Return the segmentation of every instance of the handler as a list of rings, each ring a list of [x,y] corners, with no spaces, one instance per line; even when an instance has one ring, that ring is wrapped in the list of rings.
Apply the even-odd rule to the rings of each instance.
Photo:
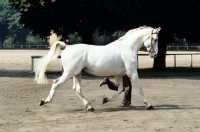
[[[121,106],[124,107],[130,107],[131,105],[132,87],[130,79],[127,75],[123,75],[125,76],[122,76],[123,81],[123,85],[124,97],[122,101],[122,102]],[[110,81],[108,77],[107,77],[99,84],[100,88],[102,85],[108,84],[107,85],[110,90],[114,90],[117,91],[118,89],[118,85],[111,81]]]

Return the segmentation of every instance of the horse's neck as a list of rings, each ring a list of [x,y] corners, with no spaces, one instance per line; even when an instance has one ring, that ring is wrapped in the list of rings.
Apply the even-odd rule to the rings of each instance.
[[[129,43],[136,52],[138,53],[139,50],[143,44],[143,40],[144,36],[148,35],[149,33],[150,35],[151,30],[149,29],[144,29],[134,34],[129,36],[130,38],[128,39],[130,39]]]
[[[107,45],[107,46],[116,47],[114,48],[118,47],[126,50],[128,49],[131,49],[133,52],[137,54],[143,43],[143,38],[146,34],[147,36],[149,32],[148,30],[143,30],[141,31],[140,31],[128,36],[123,40],[115,41]]]
[[[139,34],[135,34],[134,36],[132,35],[128,36],[130,37],[125,40],[124,41],[123,43],[125,43],[123,44],[131,48],[133,52],[134,50],[136,54],[137,52],[138,54],[138,52],[142,45],[143,40],[143,36]]]

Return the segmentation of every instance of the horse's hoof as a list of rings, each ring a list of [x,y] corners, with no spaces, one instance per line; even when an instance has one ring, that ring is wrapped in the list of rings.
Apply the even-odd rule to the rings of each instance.
[[[108,98],[106,97],[104,97],[102,103],[103,104],[107,103],[108,102]]]
[[[87,111],[94,112],[94,108],[88,108]]]
[[[151,105],[146,109],[151,110],[153,110],[155,108]]]
[[[45,104],[44,99],[42,99],[39,105],[40,106],[44,105]]]

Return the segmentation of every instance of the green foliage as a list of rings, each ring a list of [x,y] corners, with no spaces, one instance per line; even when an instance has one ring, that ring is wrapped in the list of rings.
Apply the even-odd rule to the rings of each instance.
[[[47,43],[38,36],[30,36],[32,35],[28,36],[27,41],[27,45],[43,45]]]
[[[75,32],[68,35],[69,38],[74,38],[78,36],[78,32]]]
[[[109,34],[114,33],[112,32],[121,29],[126,30],[130,29],[130,24],[132,28],[136,26],[131,21],[122,20],[129,14],[133,14],[134,11],[129,11],[130,9],[134,9],[134,7],[130,7],[130,1],[106,0],[101,1],[97,0],[92,1],[90,0],[77,0],[69,1],[61,0],[57,0],[53,3],[46,0],[43,0],[43,2],[46,2],[45,5],[41,5],[39,2],[35,2],[26,0],[26,2],[22,2],[21,0],[10,0],[10,1],[16,9],[20,10],[22,14],[20,22],[24,24],[27,29],[33,30],[33,34],[39,34],[43,37],[47,37],[52,29],[55,32],[59,35],[61,34],[63,37],[67,37],[70,33],[74,33],[76,30],[82,36],[89,33],[90,38],[97,27],[100,33],[104,33]],[[132,2],[133,5],[136,2]],[[126,21],[126,24],[122,24],[125,22]]]
[[[8,1],[9,0],[3,0],[1,1],[0,10],[1,10],[0,15],[0,31],[1,43],[2,45],[5,41],[10,43],[13,42],[19,42],[19,41],[26,42],[24,41],[26,38],[27,32],[25,33],[22,25],[19,24],[20,14],[20,13],[15,10],[10,4]],[[7,41],[5,40],[8,39]],[[23,41],[22,40],[23,38]]]
[[[4,41],[6,38],[8,34],[8,30],[7,29],[9,25],[9,23],[8,19],[10,16],[10,6],[8,5],[8,1],[6,0],[5,1],[1,0],[0,3],[0,43],[2,48]]]
[[[11,47],[11,44],[22,45],[22,44],[26,44],[26,37],[29,33],[30,31],[26,29],[24,29],[24,25],[19,23],[19,22],[21,18],[21,13],[13,8],[9,2],[8,0],[0,0],[0,43],[1,49],[5,44],[3,43],[6,43],[6,46],[4,47],[8,48]],[[42,39],[38,38],[39,39],[38,41]]]
[[[13,45],[14,39],[13,37],[8,37],[5,42],[7,45],[4,47],[9,48],[11,48],[12,43]]]
[[[124,35],[126,32],[124,31],[118,31],[120,30],[116,31],[111,35],[115,37],[120,37]]]
[[[44,38],[49,35],[51,30],[53,30],[59,35],[60,33],[63,37],[67,37],[70,33],[74,33],[76,31],[83,37],[87,34],[91,35],[98,27],[99,34],[111,34],[115,31],[119,30],[126,31],[133,28],[144,25],[155,27],[162,26],[162,31],[160,35],[160,41],[165,43],[173,41],[175,36],[179,38],[186,38],[190,41],[196,41],[199,39],[200,35],[198,32],[200,29],[199,25],[200,21],[199,15],[200,11],[200,1],[194,0],[181,0],[177,1],[171,0],[155,0],[151,1],[147,0],[122,0],[124,1],[116,0],[68,0],[70,1],[62,0],[41,0],[37,1],[25,0],[9,0],[15,8],[19,10],[22,14],[20,19],[20,23],[24,25],[26,29],[33,30],[33,34],[38,34]]]

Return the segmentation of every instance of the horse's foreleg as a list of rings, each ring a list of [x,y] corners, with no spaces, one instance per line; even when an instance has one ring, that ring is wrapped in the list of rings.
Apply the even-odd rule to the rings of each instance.
[[[42,99],[40,103],[40,106],[45,104],[51,102],[55,94],[56,90],[56,87],[57,89],[59,85],[63,83],[67,80],[69,79],[68,74],[67,73],[63,73],[63,74],[60,78],[53,80],[53,83],[49,94],[47,98],[46,99]]]
[[[74,76],[73,79],[73,89],[78,96],[81,100],[86,108],[87,111],[94,111],[94,109],[91,105],[86,99],[82,93],[81,90],[81,74]]]
[[[115,94],[110,98],[105,97],[102,102],[103,104],[109,102],[114,101],[123,91],[123,85],[122,76],[114,76],[114,77],[116,81],[117,86],[118,84],[118,90],[116,94]]]
[[[131,77],[131,80],[133,84],[134,84],[137,89],[138,92],[141,96],[143,100],[144,104],[146,104],[147,108],[149,109],[153,109],[153,107],[148,101],[144,95],[141,84],[140,85],[138,74],[136,71],[134,74],[130,75],[127,76]]]

